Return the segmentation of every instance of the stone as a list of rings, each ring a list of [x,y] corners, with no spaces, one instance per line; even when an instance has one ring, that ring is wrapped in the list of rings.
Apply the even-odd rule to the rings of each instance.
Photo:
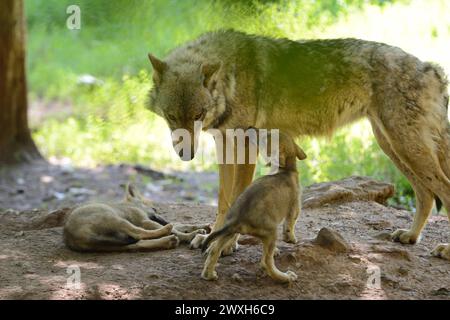
[[[303,193],[303,208],[315,208],[324,206],[328,204],[349,202],[356,201],[374,201],[382,204],[386,203],[387,199],[394,195],[394,186],[388,183],[376,181],[367,177],[353,176],[348,178],[333,182],[314,184],[306,188]]]
[[[237,273],[235,273],[232,275],[232,279],[235,281],[241,283],[239,282],[243,282],[243,280],[241,276]]]
[[[349,249],[349,245],[346,241],[340,234],[333,230],[328,228],[324,227],[319,232],[316,238],[313,242],[315,244],[334,252],[341,253],[346,253]]]

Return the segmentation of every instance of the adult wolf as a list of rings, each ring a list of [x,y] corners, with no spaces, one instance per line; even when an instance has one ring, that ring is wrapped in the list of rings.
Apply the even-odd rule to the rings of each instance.
[[[448,97],[446,76],[439,66],[422,61],[398,48],[380,43],[350,39],[294,41],[247,34],[231,30],[208,33],[174,50],[163,61],[149,54],[154,71],[154,86],[150,94],[150,109],[166,119],[171,129],[186,128],[194,138],[194,121],[203,121],[203,129],[215,128],[223,131],[229,128],[278,128],[293,136],[329,136],[338,128],[363,117],[368,117],[379,145],[409,180],[415,192],[417,210],[410,230],[399,229],[392,234],[394,240],[410,245],[417,242],[431,212],[435,197],[440,199],[450,215],[450,126],[448,120]],[[232,202],[252,181],[254,170],[254,164],[222,164],[220,168],[219,206],[215,230],[223,225],[225,215]],[[450,260],[450,244],[436,246],[432,254]],[[230,245],[226,253],[230,253],[234,246]],[[189,160],[195,153],[193,148]]]

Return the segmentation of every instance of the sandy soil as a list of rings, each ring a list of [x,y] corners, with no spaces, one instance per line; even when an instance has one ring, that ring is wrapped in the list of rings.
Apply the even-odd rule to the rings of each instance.
[[[199,250],[191,250],[184,245],[172,250],[152,252],[85,254],[71,252],[62,243],[62,224],[67,210],[52,210],[101,196],[117,200],[121,191],[119,184],[127,181],[129,167],[102,169],[97,172],[79,172],[75,169],[65,173],[54,167],[42,167],[38,174],[24,172],[21,187],[23,192],[11,194],[18,186],[3,176],[0,184],[0,242],[0,299],[263,299],[450,299],[450,262],[429,256],[430,250],[440,242],[449,242],[448,221],[446,216],[432,216],[423,236],[423,241],[414,247],[386,241],[386,233],[411,224],[412,216],[409,212],[387,207],[382,204],[393,192],[392,186],[357,177],[334,183],[316,185],[306,189],[304,196],[304,210],[295,230],[299,241],[295,246],[279,242],[281,253],[276,262],[281,270],[290,269],[298,274],[298,281],[290,285],[278,284],[262,273],[259,267],[261,246],[251,238],[242,237],[239,250],[231,256],[221,258],[218,268],[219,281],[207,282],[199,278],[204,259]],[[215,207],[187,199],[180,203],[169,203],[178,197],[171,193],[163,200],[162,190],[153,192],[160,202],[154,204],[157,211],[169,221],[188,223],[214,222]],[[340,252],[326,248],[312,241],[323,227],[331,228],[344,238],[348,249]],[[84,191],[82,198],[71,196],[69,185],[75,183],[82,184],[84,178],[92,181],[87,190],[95,190],[95,194]],[[151,182],[143,181],[140,172],[131,172],[141,187],[168,179],[164,177],[154,178]],[[70,286],[73,267],[80,269],[80,288]],[[58,201],[58,195],[45,203],[41,197],[53,193],[56,189],[67,195]],[[55,179],[46,184],[41,177],[51,174]],[[33,186],[32,179],[39,179],[38,187]],[[153,188],[149,187],[146,194],[151,197]],[[40,209],[30,211],[30,203]],[[193,189],[200,194],[206,191]]]

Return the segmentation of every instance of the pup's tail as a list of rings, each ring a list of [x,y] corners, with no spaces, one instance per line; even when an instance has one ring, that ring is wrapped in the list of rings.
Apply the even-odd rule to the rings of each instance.
[[[228,224],[216,231],[211,233],[203,242],[202,247],[202,254],[208,248],[209,244],[217,238],[221,236],[228,235],[235,233],[234,229],[235,229],[233,224]]]

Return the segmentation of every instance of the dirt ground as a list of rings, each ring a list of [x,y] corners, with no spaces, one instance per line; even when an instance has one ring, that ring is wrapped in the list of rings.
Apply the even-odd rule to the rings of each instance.
[[[385,200],[395,192],[391,185],[359,177],[352,177],[341,181],[316,185],[305,188],[303,199],[304,209],[295,229],[299,242],[294,245],[279,242],[280,254],[275,261],[281,270],[291,270],[297,273],[298,281],[290,285],[277,283],[262,273],[259,267],[261,246],[251,238],[241,237],[239,250],[231,256],[220,258],[218,269],[219,281],[207,282],[199,278],[204,260],[199,250],[191,250],[183,245],[175,249],[155,252],[84,254],[69,251],[62,242],[62,226],[67,210],[62,209],[91,199],[118,200],[122,195],[122,184],[131,180],[143,189],[148,197],[155,200],[154,207],[166,220],[183,223],[202,223],[214,221],[215,207],[207,204],[214,203],[216,175],[169,175],[131,166],[109,166],[91,170],[42,164],[30,169],[3,173],[0,182],[0,299],[446,299],[450,299],[450,262],[430,256],[429,252],[437,243],[450,242],[448,217],[433,214],[424,232],[422,242],[412,247],[387,241],[385,233],[410,226],[412,219],[411,213],[384,206]],[[345,239],[344,250],[337,250],[312,241],[323,227],[334,230]],[[71,286],[71,273],[79,267],[81,282],[79,288]]]

